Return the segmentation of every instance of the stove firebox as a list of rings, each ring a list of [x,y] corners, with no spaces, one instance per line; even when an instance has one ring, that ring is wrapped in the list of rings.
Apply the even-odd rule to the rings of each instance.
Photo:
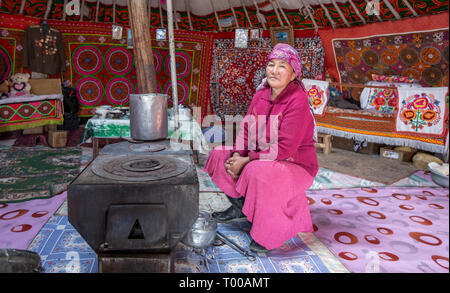
[[[192,153],[185,150],[173,150],[168,142],[146,143],[135,149],[129,142],[109,146],[107,151],[98,155],[68,187],[68,215],[69,221],[98,255],[99,265],[99,272],[173,272],[173,249],[197,219],[198,213],[199,189],[197,174],[192,158]]]

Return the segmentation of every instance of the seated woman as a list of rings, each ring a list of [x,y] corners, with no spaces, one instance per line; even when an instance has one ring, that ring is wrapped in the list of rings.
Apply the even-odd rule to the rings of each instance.
[[[311,186],[318,171],[318,163],[314,143],[316,139],[315,120],[303,85],[300,80],[301,70],[301,61],[295,49],[287,44],[278,43],[269,55],[266,70],[266,78],[258,88],[249,107],[248,111],[241,124],[241,128],[233,148],[220,146],[212,150],[205,164],[204,169],[215,183],[227,196],[232,204],[229,209],[211,214],[217,222],[226,223],[248,219],[252,224],[250,232],[251,240],[250,249],[254,252],[262,252],[279,247],[286,241],[295,236],[300,232],[312,232],[313,228],[308,203],[305,192]]]

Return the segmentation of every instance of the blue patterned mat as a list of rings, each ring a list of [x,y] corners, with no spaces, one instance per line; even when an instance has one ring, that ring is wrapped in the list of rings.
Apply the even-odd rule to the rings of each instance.
[[[175,272],[180,273],[307,273],[329,273],[330,271],[318,255],[313,251],[297,236],[288,241],[281,247],[266,254],[256,255],[256,261],[252,261],[226,245],[210,247],[205,253],[194,250],[181,243],[177,245],[174,252]],[[67,216],[54,216],[46,224],[32,242],[28,249],[37,252],[41,257],[41,261],[46,273],[98,273],[98,260],[96,254],[68,221]],[[218,230],[246,250],[251,242],[248,232],[249,228],[248,223],[234,223],[232,224],[219,224]]]

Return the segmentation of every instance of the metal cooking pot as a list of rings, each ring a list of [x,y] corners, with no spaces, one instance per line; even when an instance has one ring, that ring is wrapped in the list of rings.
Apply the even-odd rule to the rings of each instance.
[[[130,135],[132,139],[137,140],[149,141],[163,139],[167,138],[168,134],[168,124],[167,103],[168,95],[162,94],[150,93],[148,94],[130,94]]]
[[[205,249],[211,245],[217,240],[229,246],[243,255],[248,259],[252,261],[256,261],[256,257],[252,255],[237,244],[229,239],[224,235],[217,230],[217,222],[212,218],[210,214],[204,211],[200,211],[197,219],[182,240],[183,243],[194,248],[201,249]]]
[[[217,223],[211,216],[211,215],[204,211],[200,211],[197,219],[182,240],[183,243],[187,245],[192,247],[201,249],[205,248],[209,246],[214,242],[216,234],[217,227]]]

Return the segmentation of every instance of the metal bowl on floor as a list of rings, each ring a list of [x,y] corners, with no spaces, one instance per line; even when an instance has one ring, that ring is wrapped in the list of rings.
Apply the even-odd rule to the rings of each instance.
[[[436,169],[432,166],[438,165],[438,164],[431,162],[428,165],[428,170],[430,171],[432,179],[435,183],[443,187],[449,188],[449,176],[445,176],[439,172],[435,170]]]
[[[197,219],[182,240],[183,243],[187,245],[192,247],[201,249],[205,248],[209,246],[214,242],[216,234],[217,226],[216,221],[212,218],[210,214],[204,211],[200,211]]]

